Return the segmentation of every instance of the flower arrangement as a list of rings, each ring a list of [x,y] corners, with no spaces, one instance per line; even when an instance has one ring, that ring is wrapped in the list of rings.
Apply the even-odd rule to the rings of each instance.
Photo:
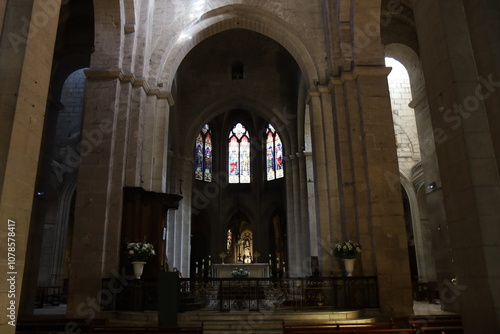
[[[337,243],[334,247],[333,251],[335,255],[335,256],[339,257],[343,259],[352,259],[356,257],[356,255],[360,254],[361,252],[361,247],[358,243],[351,240],[347,240],[340,243]]]
[[[234,278],[246,278],[250,275],[250,271],[248,269],[244,268],[239,268],[235,267],[231,272],[231,276]]]
[[[154,247],[151,243],[143,242],[133,242],[127,243],[126,250],[128,256],[132,262],[146,262],[149,257],[156,255],[155,252]]]

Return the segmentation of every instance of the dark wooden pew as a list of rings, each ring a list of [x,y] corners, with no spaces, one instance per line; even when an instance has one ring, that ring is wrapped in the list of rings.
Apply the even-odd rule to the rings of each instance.
[[[457,320],[461,321],[461,316],[456,314],[451,314],[449,315],[430,315],[406,316],[397,316],[391,317],[392,328],[411,328],[412,326],[410,322],[428,322],[446,320],[452,320],[457,321]]]
[[[433,320],[411,320],[409,321],[411,328],[420,329],[423,327],[437,327],[458,326],[462,326],[462,320],[460,319],[435,319]]]
[[[16,326],[16,333],[20,334],[27,333],[60,333],[73,334],[90,332],[94,326],[105,326],[109,323],[107,318],[96,318],[92,319],[82,318],[32,318],[19,320]]]
[[[417,333],[417,330],[409,328],[405,329],[370,329],[366,328],[368,329],[356,329],[351,332],[351,333],[356,334],[377,334],[375,333],[382,334],[406,334]]]
[[[417,333],[417,330],[408,328],[409,329],[377,329],[373,328],[369,329],[369,328],[364,329],[358,328],[359,329],[347,328],[334,329],[332,328],[300,328],[296,329],[293,329],[289,332],[285,332],[283,333],[298,334],[313,334],[317,333],[348,334],[408,334]]]
[[[283,329],[284,334],[329,333],[370,333],[413,333],[417,331],[414,329],[397,329],[391,328],[393,323],[387,322],[381,322],[379,323],[347,323],[325,324],[284,324]]]
[[[203,334],[203,328],[196,326],[167,326],[169,327],[161,326],[108,326],[98,327],[96,326],[92,328],[92,333],[111,334],[149,334],[154,333],[177,334]]]
[[[91,331],[94,325],[83,322],[84,323],[79,323],[72,321],[68,322],[56,322],[52,323],[48,322],[41,322],[19,323],[16,326],[16,334],[31,333],[64,333],[68,334],[87,333]]]
[[[421,329],[421,333],[424,334],[462,334],[464,333],[463,328],[462,326],[447,326],[445,327],[422,327]]]

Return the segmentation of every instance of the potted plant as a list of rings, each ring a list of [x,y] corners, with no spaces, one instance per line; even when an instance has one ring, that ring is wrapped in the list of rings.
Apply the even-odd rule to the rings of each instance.
[[[339,257],[343,260],[347,276],[352,276],[352,271],[353,273],[355,259],[361,252],[361,248],[360,244],[354,241],[350,240],[346,240],[339,243],[335,244],[333,251],[335,256]]]
[[[140,279],[142,274],[144,265],[148,259],[150,257],[155,255],[154,245],[145,241],[141,242],[133,242],[127,243],[126,248],[126,252],[134,267],[134,274],[136,279]]]

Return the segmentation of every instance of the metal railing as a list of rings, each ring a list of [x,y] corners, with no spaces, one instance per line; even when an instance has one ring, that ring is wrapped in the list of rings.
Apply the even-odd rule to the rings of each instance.
[[[198,309],[217,310],[221,311],[242,310],[258,311],[262,310],[285,309],[302,310],[306,309],[329,310],[379,308],[379,303],[377,276],[358,276],[352,277],[277,278],[216,278],[194,279],[180,279],[180,303],[179,308],[180,312]],[[113,300],[101,306],[105,310],[158,310],[158,280],[132,280],[131,282],[117,293],[113,293]],[[107,285],[107,280],[103,280],[103,286]]]

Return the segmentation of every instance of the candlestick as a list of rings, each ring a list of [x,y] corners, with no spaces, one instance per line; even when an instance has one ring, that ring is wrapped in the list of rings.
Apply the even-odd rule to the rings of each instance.
[[[285,274],[286,270],[285,263],[283,260],[283,271]]]
[[[198,262],[196,262],[195,265],[195,273],[198,274]]]
[[[279,269],[279,259],[277,256],[276,261],[276,268]]]
[[[269,254],[269,265],[271,266],[272,263],[271,258],[271,254]]]

